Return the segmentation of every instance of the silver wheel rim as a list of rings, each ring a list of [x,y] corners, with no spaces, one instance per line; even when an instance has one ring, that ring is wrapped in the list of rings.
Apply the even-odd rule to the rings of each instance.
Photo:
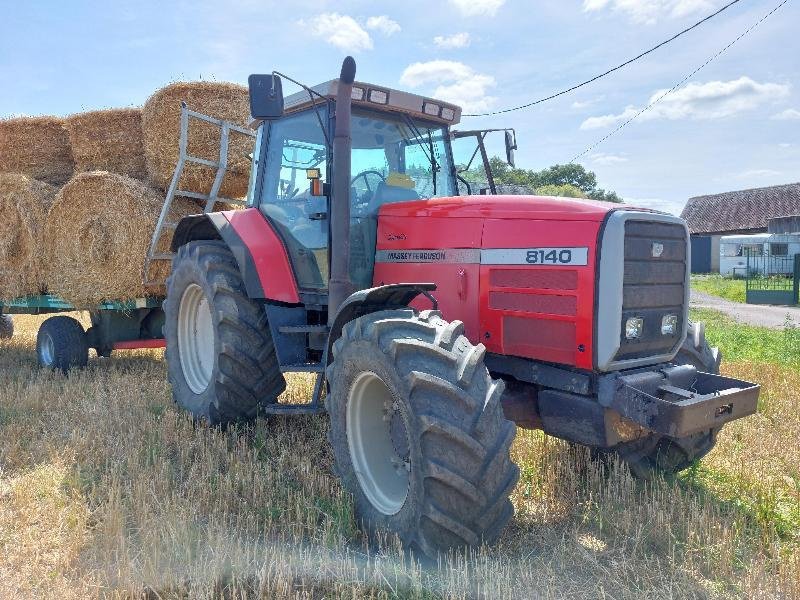
[[[42,336],[40,344],[40,356],[41,362],[45,365],[49,365],[53,364],[55,352],[53,340],[51,336],[46,334]]]
[[[385,382],[373,372],[366,371],[359,374],[350,388],[346,414],[346,428],[351,461],[362,490],[369,501],[377,510],[386,515],[393,515],[399,512],[408,497],[410,464],[407,450],[408,441],[399,406]],[[406,447],[397,448],[403,442]]]
[[[196,284],[190,284],[184,291],[180,301],[178,316],[178,350],[181,366],[186,383],[195,394],[200,394],[208,388],[212,378],[214,362],[214,331],[211,313],[207,299],[201,287]]]

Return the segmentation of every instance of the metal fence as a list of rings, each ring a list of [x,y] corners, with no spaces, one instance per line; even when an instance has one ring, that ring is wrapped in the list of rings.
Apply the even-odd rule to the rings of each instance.
[[[787,257],[781,257],[766,255],[758,255],[747,252],[747,264],[745,276],[746,282],[746,303],[757,304],[794,305],[800,304],[800,254]]]

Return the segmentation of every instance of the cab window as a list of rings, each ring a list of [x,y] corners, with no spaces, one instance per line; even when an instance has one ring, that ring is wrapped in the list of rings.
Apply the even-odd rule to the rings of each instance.
[[[267,134],[264,175],[260,198],[259,208],[270,220],[284,241],[300,288],[321,289],[327,287],[328,273],[328,221],[319,217],[327,212],[326,198],[311,195],[306,169],[320,169],[323,178],[327,179],[328,157],[326,139],[320,123],[327,124],[327,109],[321,106],[319,119],[312,109],[271,122]]]

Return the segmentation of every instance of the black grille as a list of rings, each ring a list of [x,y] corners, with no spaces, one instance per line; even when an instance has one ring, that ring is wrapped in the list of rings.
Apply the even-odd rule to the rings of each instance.
[[[668,353],[677,345],[686,315],[685,296],[686,288],[687,248],[686,229],[679,224],[630,220],[625,225],[623,296],[620,348],[616,360],[632,359]],[[625,322],[633,317],[644,319],[641,338],[630,340],[625,337]],[[662,317],[671,314],[678,315],[678,324],[674,335],[663,335],[661,331]]]

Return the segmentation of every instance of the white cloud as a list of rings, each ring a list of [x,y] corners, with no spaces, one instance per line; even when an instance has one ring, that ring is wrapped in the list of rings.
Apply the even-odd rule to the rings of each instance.
[[[363,29],[351,16],[334,13],[326,13],[314,17],[310,22],[310,30],[313,35],[323,39],[332,45],[344,51],[355,52],[372,49],[373,42],[368,32]],[[306,25],[302,20],[300,25]]]
[[[431,94],[436,98],[459,105],[467,112],[488,110],[497,99],[487,95],[488,89],[496,85],[495,79],[491,76],[475,72],[471,67],[457,61],[439,60],[413,63],[405,69],[400,79],[400,83],[409,87],[417,87],[429,84],[439,84]]]
[[[628,158],[621,155],[602,153],[596,153],[589,157],[593,163],[602,166],[609,166],[628,162]]]
[[[783,142],[785,143],[778,143],[779,147],[784,148],[789,148],[794,146],[794,144],[793,143],[789,143]]]
[[[494,16],[500,8],[505,4],[505,0],[449,0],[450,3],[458,9],[462,16]]]
[[[679,18],[702,11],[708,11],[714,8],[719,2],[714,2],[707,0],[584,0],[582,9],[586,12],[592,12],[609,9],[617,13],[622,13],[636,23],[653,24],[664,18]]]
[[[379,31],[385,35],[389,36],[402,30],[398,22],[385,15],[381,15],[379,16],[373,16],[368,18],[366,22],[366,29],[375,30]]]
[[[586,108],[595,104],[603,100],[606,96],[600,96],[593,99],[586,100],[582,101],[575,101],[571,104],[571,108],[578,110]]]
[[[640,120],[666,119],[670,120],[687,119],[718,119],[757,108],[761,105],[786,97],[789,93],[789,85],[773,83],[759,83],[746,76],[729,82],[713,81],[705,83],[692,83],[670,94],[640,116]],[[622,113],[590,117],[579,126],[583,130],[605,128],[624,122],[633,117],[640,109],[630,105]],[[656,90],[649,99],[650,104],[662,96],[667,90]]]
[[[447,36],[434,36],[434,44],[438,47],[444,49],[452,49],[468,47],[471,42],[470,34],[466,32],[461,32]]]
[[[800,120],[800,110],[790,108],[776,114],[771,117],[774,120]]]

